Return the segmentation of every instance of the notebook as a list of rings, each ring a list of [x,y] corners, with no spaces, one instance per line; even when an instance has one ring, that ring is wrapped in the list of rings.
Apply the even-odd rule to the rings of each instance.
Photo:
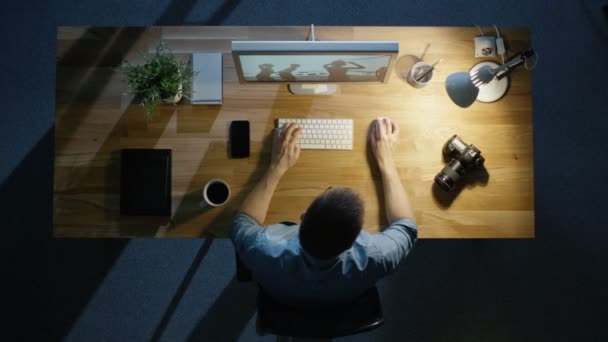
[[[193,104],[222,104],[222,87],[223,83],[222,70],[223,66],[222,53],[194,53],[192,56],[193,71],[197,72],[197,73],[193,80],[192,97],[191,99]]]
[[[122,149],[121,156],[120,215],[170,216],[171,212],[171,150],[167,149]]]

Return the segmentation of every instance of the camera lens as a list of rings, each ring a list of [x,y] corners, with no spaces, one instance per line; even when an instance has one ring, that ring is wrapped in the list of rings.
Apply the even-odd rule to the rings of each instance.
[[[454,159],[450,161],[450,163],[443,168],[441,172],[437,174],[435,178],[435,182],[442,188],[446,191],[452,191],[458,181],[465,172],[464,168],[458,160]]]
[[[444,190],[449,192],[450,191],[454,188],[454,183],[452,179],[451,179],[447,176],[445,174],[439,173],[435,178],[435,182]]]
[[[474,164],[475,167],[480,169],[483,168],[485,160],[486,159],[481,156],[479,156],[479,157],[475,159]]]

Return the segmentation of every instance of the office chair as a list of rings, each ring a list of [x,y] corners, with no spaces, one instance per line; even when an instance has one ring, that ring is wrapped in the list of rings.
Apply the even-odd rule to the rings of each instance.
[[[258,285],[257,304],[257,331],[259,335],[270,334],[286,337],[313,338],[334,338],[356,334],[377,328],[384,323],[383,313],[377,288],[373,286],[351,302],[337,306],[330,306],[310,308],[303,308],[282,304],[266,294],[262,288]],[[236,259],[237,281],[252,281],[252,275],[235,252]]]
[[[384,323],[381,305],[377,288],[374,286],[351,302],[337,306],[330,306],[310,308],[302,308],[286,305],[278,302],[266,294],[260,286],[257,298],[257,327],[258,333],[301,338],[336,338],[356,334],[377,328]]]

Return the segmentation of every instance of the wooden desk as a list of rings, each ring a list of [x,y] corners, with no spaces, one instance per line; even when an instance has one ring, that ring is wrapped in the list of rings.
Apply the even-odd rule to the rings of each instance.
[[[448,74],[467,70],[481,59],[473,58],[473,37],[479,33],[477,28],[396,27],[316,27],[316,39],[321,40],[395,40],[400,42],[400,55],[419,55],[430,42],[425,60],[431,62],[443,57],[430,84],[421,89],[414,89],[397,75],[399,64],[391,73],[389,84],[340,84],[337,94],[327,97],[295,96],[290,94],[284,84],[243,85],[238,83],[230,50],[230,40],[305,40],[309,27],[181,27],[113,28],[60,27],[58,31],[54,193],[54,237],[127,237],[136,236],[181,237],[227,236],[230,222],[243,199],[260,177],[269,161],[270,145],[269,137],[276,117],[354,118],[354,151],[303,151],[299,161],[283,178],[271,202],[266,223],[288,220],[297,221],[312,199],[329,186],[348,186],[361,194],[365,202],[365,229],[375,233],[385,222],[379,174],[370,168],[365,145],[366,131],[371,120],[379,116],[389,116],[400,124],[402,133],[396,157],[403,182],[414,202],[421,238],[534,238],[534,209],[531,74],[523,68],[513,71],[510,92],[501,100],[493,104],[476,103],[464,110],[451,103],[443,87]],[[152,51],[162,38],[184,60],[193,52],[220,51],[224,54],[224,102],[222,106],[162,105],[153,121],[146,121],[143,111],[128,95],[124,76],[112,70],[123,60],[141,61],[140,51]],[[119,216],[119,161],[117,151],[122,148],[169,148],[173,150],[173,215],[171,225],[153,218],[123,217]],[[472,179],[454,199],[433,190],[433,178],[445,165],[441,153],[442,145],[454,134],[459,134],[466,142],[477,145],[485,156],[488,177]],[[240,119],[251,121],[251,158],[242,160],[227,159],[227,134],[230,121]],[[232,198],[226,206],[203,211],[197,206],[201,199],[200,190],[212,178],[224,178],[232,187]],[[530,47],[529,32],[525,29],[500,29],[513,52]]]

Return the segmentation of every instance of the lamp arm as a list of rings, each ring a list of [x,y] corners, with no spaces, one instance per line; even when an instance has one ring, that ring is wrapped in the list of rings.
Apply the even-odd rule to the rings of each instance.
[[[515,55],[510,58],[502,65],[496,68],[492,69],[492,74],[499,80],[503,78],[510,73],[511,69],[515,68],[515,67],[524,63],[529,58],[534,55],[533,49],[529,49],[529,50],[519,53]]]

